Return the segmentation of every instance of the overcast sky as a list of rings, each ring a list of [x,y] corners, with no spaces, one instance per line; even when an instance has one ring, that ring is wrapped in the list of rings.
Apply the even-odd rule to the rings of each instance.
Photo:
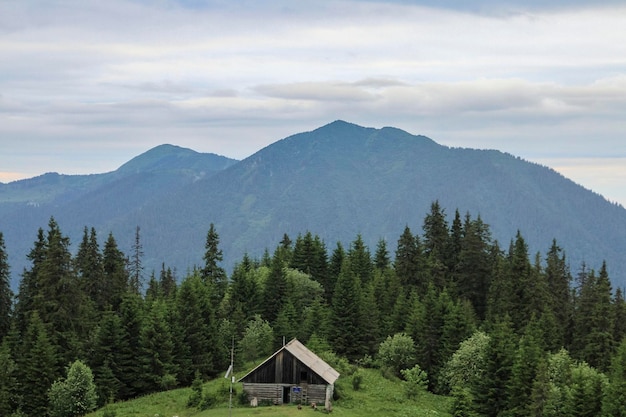
[[[156,145],[167,143],[241,159],[288,135],[308,131],[337,119],[373,127],[392,126],[427,136],[443,145],[504,151],[553,168],[582,185],[626,206],[626,4],[622,1],[539,0],[421,1],[326,1],[80,0],[0,0],[0,182],[5,182],[53,171],[68,174],[108,172]]]

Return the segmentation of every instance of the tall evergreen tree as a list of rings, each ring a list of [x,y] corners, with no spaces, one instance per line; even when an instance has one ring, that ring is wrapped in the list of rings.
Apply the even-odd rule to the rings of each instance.
[[[202,379],[207,379],[215,374],[216,370],[214,366],[215,354],[217,347],[215,336],[217,329],[214,310],[211,303],[211,296],[208,288],[197,274],[192,274],[184,279],[180,286],[176,304],[178,312],[178,316],[181,321],[180,325],[185,343],[189,348],[191,368],[180,370],[180,384],[189,386],[197,371]]]
[[[437,200],[431,204],[431,209],[424,219],[423,228],[424,232],[423,241],[424,252],[432,282],[440,289],[448,285],[447,279],[449,260],[448,252],[449,248],[449,232],[444,208],[443,210]]]
[[[352,243],[348,251],[347,256],[350,261],[349,263],[353,269],[353,271],[360,282],[365,285],[371,281],[373,272],[373,265],[371,255],[360,234],[359,234]]]
[[[30,269],[25,269],[22,274],[22,278],[17,296],[17,302],[15,308],[15,319],[18,331],[21,335],[25,332],[28,326],[32,312],[42,308],[41,304],[42,298],[38,296],[40,289],[39,275],[44,258],[45,260],[46,242],[44,232],[42,228],[39,227],[36,240],[33,247],[28,254],[27,257],[31,264]]]
[[[123,353],[129,348],[124,345],[124,331],[120,317],[111,310],[106,310],[103,313],[94,336],[95,340],[94,346],[89,359],[88,364],[93,371],[94,379],[97,388],[98,400],[98,404],[102,406],[108,402],[113,402],[121,397],[120,392],[122,385],[121,379],[122,373]]]
[[[505,316],[495,323],[485,354],[486,366],[483,377],[473,389],[475,411],[484,416],[496,417],[502,415],[508,407],[507,387],[510,381],[517,343],[509,316]]]
[[[57,346],[61,356],[59,366],[63,366],[72,361],[80,355],[84,342],[91,327],[88,304],[85,296],[81,289],[72,264],[72,258],[69,249],[70,242],[68,237],[63,235],[57,222],[51,217],[46,240],[45,255],[37,278],[39,282],[39,290],[38,295],[42,300],[39,312],[42,321],[50,327],[51,342]]]
[[[461,297],[468,299],[471,303],[477,315],[481,320],[485,318],[487,307],[487,296],[491,282],[491,277],[493,269],[491,251],[491,238],[489,228],[479,217],[475,220],[471,220],[469,213],[465,218],[458,256],[457,267],[455,275],[457,294]]]
[[[110,305],[114,311],[118,311],[124,295],[129,290],[129,277],[126,268],[126,258],[123,252],[119,250],[117,243],[112,233],[109,233],[103,251],[103,264],[104,280],[105,284],[101,287],[105,290],[103,298],[106,304]]]
[[[272,324],[276,319],[280,311],[283,307],[286,301],[288,292],[286,274],[285,269],[288,261],[285,249],[279,246],[275,251],[271,263],[271,269],[263,290],[263,318]]]
[[[547,253],[546,260],[545,275],[550,296],[549,305],[555,318],[557,324],[555,338],[561,346],[567,346],[570,339],[569,330],[572,317],[572,301],[570,284],[572,279],[565,256],[555,240],[553,240],[552,245]]]
[[[167,307],[163,301],[157,301],[150,306],[150,310],[142,327],[140,338],[141,348],[141,356],[137,358],[140,363],[142,379],[145,393],[156,392],[163,389],[171,389],[177,385],[176,376],[178,374],[174,359],[174,344],[167,319]]]
[[[350,359],[354,360],[362,356],[363,350],[355,341],[360,331],[361,315],[359,304],[361,300],[361,285],[350,263],[350,259],[346,259],[341,269],[335,288],[331,309],[329,327],[329,340],[332,341],[333,347],[337,354],[344,355]]]
[[[624,338],[620,344],[615,355],[613,356],[609,375],[609,380],[610,384],[607,389],[603,400],[602,409],[602,415],[609,417],[626,417],[626,338]]]
[[[4,233],[0,232],[0,344],[11,328],[10,320],[11,320],[10,316],[12,308],[13,295],[10,286],[10,272],[3,234]]]
[[[538,373],[538,365],[543,362],[545,358],[544,350],[542,345],[543,339],[542,331],[537,320],[533,316],[525,328],[519,343],[513,364],[511,370],[511,377],[507,385],[508,411],[507,415],[514,417],[524,417],[529,416],[532,402],[533,384],[537,377]]]
[[[382,238],[378,241],[374,259],[374,266],[379,270],[383,270],[390,267],[390,260],[389,253],[387,249],[386,241]]]
[[[602,371],[608,370],[614,347],[613,333],[614,325],[611,285],[605,263],[597,277],[594,271],[581,277],[581,281],[574,319],[574,342],[571,347],[573,356]]]
[[[82,289],[86,295],[95,305],[99,311],[103,311],[107,304],[106,296],[106,292],[104,276],[104,269],[102,255],[97,240],[97,234],[93,227],[89,230],[85,226],[82,240],[79,246],[78,251],[74,259],[75,268],[78,275],[78,281]]]
[[[346,253],[341,243],[337,242],[336,246],[332,253],[329,263],[328,278],[327,282],[323,284],[325,292],[326,300],[329,304],[332,302],[334,291],[335,286],[343,264],[344,260],[346,256]]]
[[[31,315],[28,327],[23,341],[22,356],[19,361],[19,378],[21,390],[20,395],[21,403],[19,408],[28,416],[47,416],[48,406],[47,392],[54,380],[60,376],[61,371],[58,365],[59,362],[53,345],[36,310]]]
[[[140,337],[144,319],[143,300],[139,295],[133,292],[128,292],[122,299],[119,312],[122,328],[122,339],[119,351],[119,361],[118,365],[120,370],[119,379],[121,384],[120,391],[120,399],[127,399],[134,398],[142,392],[143,386],[140,365],[137,360],[141,355],[141,350]]]
[[[422,291],[427,288],[423,278],[423,263],[420,243],[418,237],[413,235],[407,224],[397,243],[397,247],[395,256],[394,267],[397,275],[403,285],[412,287]]]
[[[18,393],[17,366],[11,354],[9,343],[4,342],[0,344],[0,415],[5,416],[10,416],[17,409],[18,403]]]
[[[136,226],[134,239],[132,247],[132,255],[128,265],[129,271],[129,286],[131,290],[138,294],[141,293],[143,285],[143,258],[144,254],[143,249],[143,245],[141,241],[140,231],[140,227]]]
[[[212,302],[218,304],[225,295],[228,282],[226,272],[219,264],[223,259],[223,255],[222,251],[219,247],[219,236],[212,222],[207,234],[203,259],[205,263],[201,271],[201,278],[205,284],[211,286],[211,292]]]

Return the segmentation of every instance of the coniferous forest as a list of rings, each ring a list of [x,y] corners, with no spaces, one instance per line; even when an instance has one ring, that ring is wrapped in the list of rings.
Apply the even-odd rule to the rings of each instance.
[[[507,243],[492,240],[488,224],[479,217],[457,212],[451,217],[434,201],[418,232],[407,227],[395,241],[380,240],[375,248],[368,248],[359,234],[348,244],[336,243],[329,246],[311,231],[284,238],[257,260],[244,254],[229,276],[223,268],[218,232],[213,225],[207,230],[204,258],[190,271],[173,271],[164,263],[159,271],[144,271],[141,229],[137,227],[132,253],[121,253],[113,235],[99,236],[88,226],[74,251],[54,217],[36,236],[16,295],[11,292],[7,249],[0,233],[0,416],[61,416],[55,400],[78,363],[94,377],[94,407],[177,387],[189,386],[197,379],[207,380],[222,374],[229,367],[231,345],[234,339],[238,364],[268,356],[286,340],[296,337],[313,350],[363,366],[380,367],[383,371],[409,380],[412,370],[419,369],[429,392],[454,396],[453,416],[626,416],[626,304],[622,290],[612,288],[606,263],[597,272],[583,265],[571,265],[556,241],[546,243],[546,253],[530,254],[521,230]]]

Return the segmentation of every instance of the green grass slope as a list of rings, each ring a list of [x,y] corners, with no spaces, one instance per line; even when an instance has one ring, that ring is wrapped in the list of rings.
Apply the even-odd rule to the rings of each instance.
[[[325,413],[320,409],[316,411],[307,406],[300,409],[295,405],[251,407],[239,404],[238,397],[242,390],[241,384],[234,384],[233,408],[229,411],[229,382],[222,377],[204,384],[204,392],[216,398],[216,404],[211,408],[202,411],[194,408],[186,408],[187,401],[192,391],[189,387],[150,395],[130,401],[113,404],[88,415],[87,417],[104,417],[108,415],[118,417],[207,417],[228,416],[241,417],[245,416],[264,417],[294,417],[319,416]],[[448,397],[438,396],[428,393],[422,393],[415,399],[407,399],[401,380],[391,381],[384,378],[379,370],[371,369],[360,369],[359,374],[363,376],[359,391],[352,388],[352,378],[341,376],[337,382],[336,389],[341,397],[333,403],[332,415],[339,417],[358,417],[366,415],[370,417],[388,417],[429,416],[448,417],[452,399]]]

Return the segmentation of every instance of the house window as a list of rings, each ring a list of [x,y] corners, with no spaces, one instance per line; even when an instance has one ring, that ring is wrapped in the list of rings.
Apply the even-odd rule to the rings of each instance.
[[[308,381],[308,372],[306,371],[301,371],[300,374],[300,380],[303,381]]]

